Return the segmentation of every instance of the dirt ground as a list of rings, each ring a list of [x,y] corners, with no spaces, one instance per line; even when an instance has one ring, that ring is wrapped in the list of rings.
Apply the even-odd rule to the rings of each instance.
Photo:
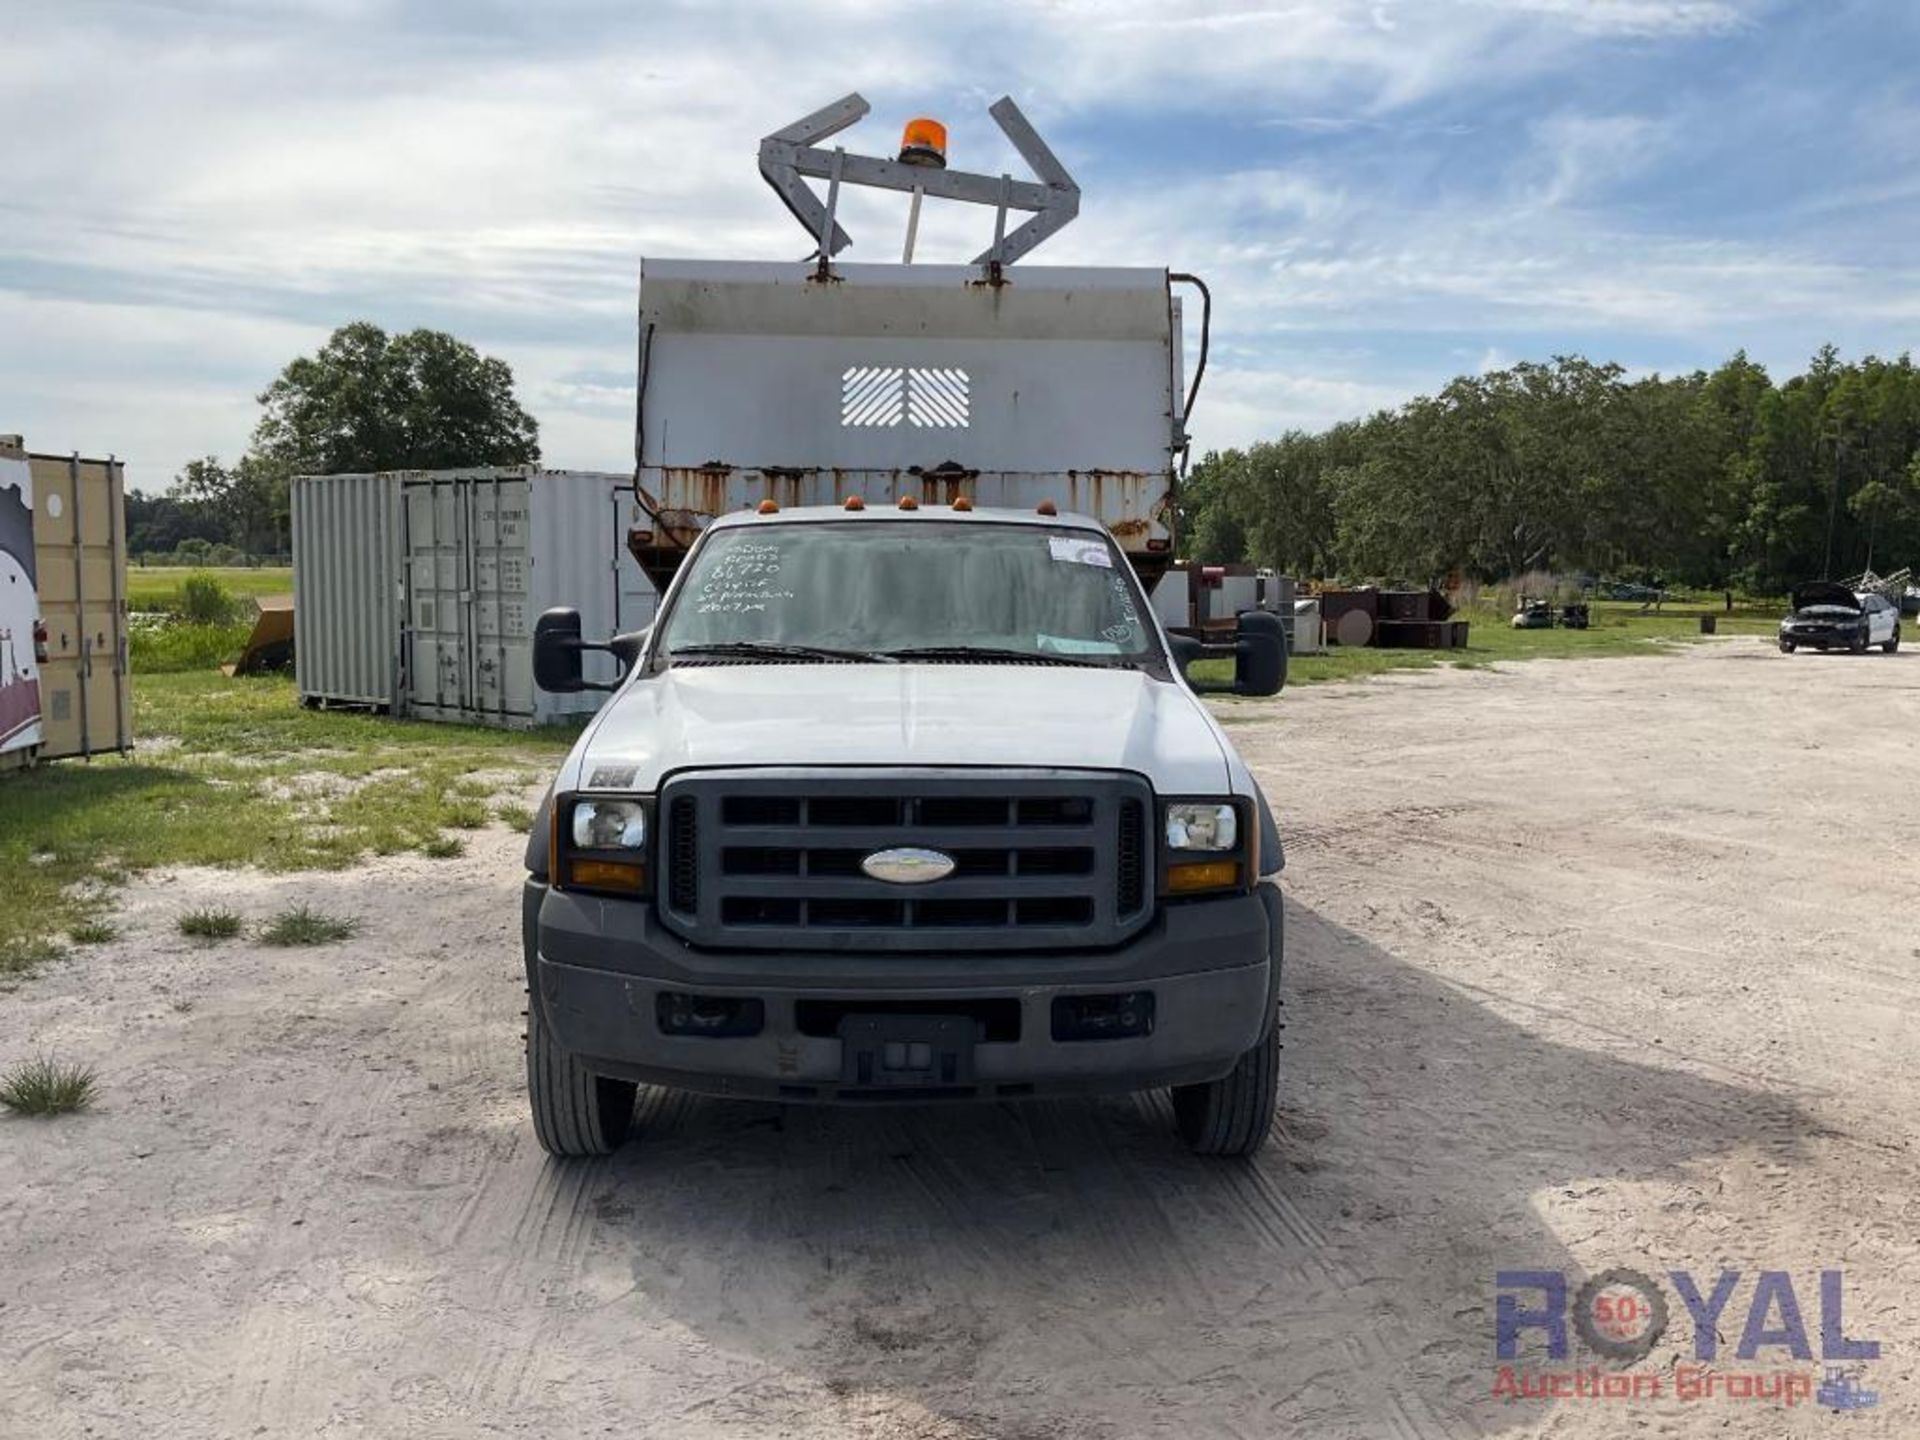
[[[0,1119],[0,1433],[8,1437],[422,1436],[1161,1437],[1920,1434],[1920,1030],[1919,656],[1786,656],[1734,639],[1659,658],[1539,663],[1315,687],[1225,713],[1282,820],[1291,921],[1282,1123],[1255,1165],[1200,1162],[1179,1149],[1162,1099],[849,1114],[659,1096],[642,1102],[643,1136],[611,1161],[561,1167],[535,1147],[521,1099],[516,835],[485,831],[462,860],[396,859],[338,875],[169,874],[127,892],[121,935],[0,997],[0,1060],[50,1050],[98,1065],[105,1093],[95,1114],[52,1122]],[[1641,1372],[1676,1382],[1695,1340],[1666,1273],[1740,1271],[1717,1371],[1819,1373],[1821,1270],[1844,1271],[1845,1331],[1883,1346],[1863,1375],[1880,1404],[1848,1415],[1739,1398],[1495,1399],[1495,1274],[1522,1268],[1583,1277],[1618,1265],[1661,1279],[1674,1320]],[[297,900],[366,918],[359,939],[309,952],[183,941],[173,917],[210,901],[259,916]],[[1789,1272],[1815,1356],[1732,1359],[1759,1270]],[[1520,1369],[1573,1371],[1547,1361],[1531,1339]]]

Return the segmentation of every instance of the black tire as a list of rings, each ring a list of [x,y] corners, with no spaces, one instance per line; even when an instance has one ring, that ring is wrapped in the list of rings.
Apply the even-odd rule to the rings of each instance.
[[[638,1084],[598,1075],[584,1067],[576,1056],[561,1046],[548,1030],[537,1001],[529,1004],[526,1054],[528,1091],[535,1134],[543,1150],[559,1158],[609,1155],[625,1141],[631,1128]]]
[[[1891,636],[1882,646],[1884,653],[1892,654],[1897,652],[1900,644],[1900,631],[1897,624]]]
[[[1176,1125],[1183,1140],[1196,1155],[1243,1157],[1256,1153],[1268,1135],[1276,1111],[1280,1051],[1279,1024],[1270,1024],[1264,1037],[1239,1058],[1233,1071],[1222,1079],[1206,1083],[1173,1087],[1171,1093]]]
[[[1857,636],[1851,643],[1849,648],[1853,654],[1866,654],[1869,648],[1868,631],[1864,628],[1859,631]]]
[[[1778,641],[1778,646],[1781,652],[1788,654],[1794,653],[1796,648],[1795,642],[1783,638]]]

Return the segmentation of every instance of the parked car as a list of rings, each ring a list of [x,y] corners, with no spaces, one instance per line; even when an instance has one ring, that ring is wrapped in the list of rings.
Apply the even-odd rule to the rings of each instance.
[[[1838,583],[1822,581],[1799,586],[1791,594],[1792,611],[1780,623],[1778,641],[1780,650],[1789,654],[1801,647],[1824,649],[1842,648],[1863,654],[1872,644],[1889,653],[1897,651],[1900,639],[1899,608],[1884,596],[1872,592],[1857,593]]]

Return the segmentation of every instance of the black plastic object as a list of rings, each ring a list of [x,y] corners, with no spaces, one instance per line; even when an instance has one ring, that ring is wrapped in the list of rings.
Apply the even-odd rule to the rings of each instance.
[[[853,1014],[842,1019],[839,1030],[843,1048],[843,1084],[865,1088],[896,1087],[922,1089],[972,1085],[976,1027],[970,1017],[957,1015]]]
[[[1091,1041],[1141,1037],[1152,1033],[1155,1014],[1155,997],[1151,990],[1120,993],[1056,997],[1051,1004],[1051,1033],[1054,1040],[1062,1042]]]

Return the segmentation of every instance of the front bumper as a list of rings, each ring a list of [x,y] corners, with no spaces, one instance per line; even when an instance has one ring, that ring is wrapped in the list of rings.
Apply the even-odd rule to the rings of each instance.
[[[1275,1014],[1284,919],[1277,887],[1263,883],[1253,895],[1167,906],[1139,937],[1118,949],[1096,953],[973,953],[951,956],[701,951],[661,928],[649,904],[558,892],[528,880],[525,919],[530,989],[555,1039],[600,1073],[708,1093],[805,1101],[972,1098],[1130,1090],[1219,1079],[1262,1037]],[[911,1016],[932,1005],[977,1002],[1018,1019],[973,1046],[967,1082],[929,1093],[846,1083],[842,1039],[802,1020],[802,1006],[816,1015],[846,1001]],[[1123,1038],[1055,1039],[1053,1015],[1055,998],[1145,991],[1154,995],[1152,1032]],[[761,1002],[765,1018],[758,1033],[735,1037],[663,1034],[657,1012],[662,991]]]
[[[1800,648],[1831,649],[1851,649],[1868,638],[1864,630],[1803,630],[1783,629],[1779,633],[1780,642]]]

